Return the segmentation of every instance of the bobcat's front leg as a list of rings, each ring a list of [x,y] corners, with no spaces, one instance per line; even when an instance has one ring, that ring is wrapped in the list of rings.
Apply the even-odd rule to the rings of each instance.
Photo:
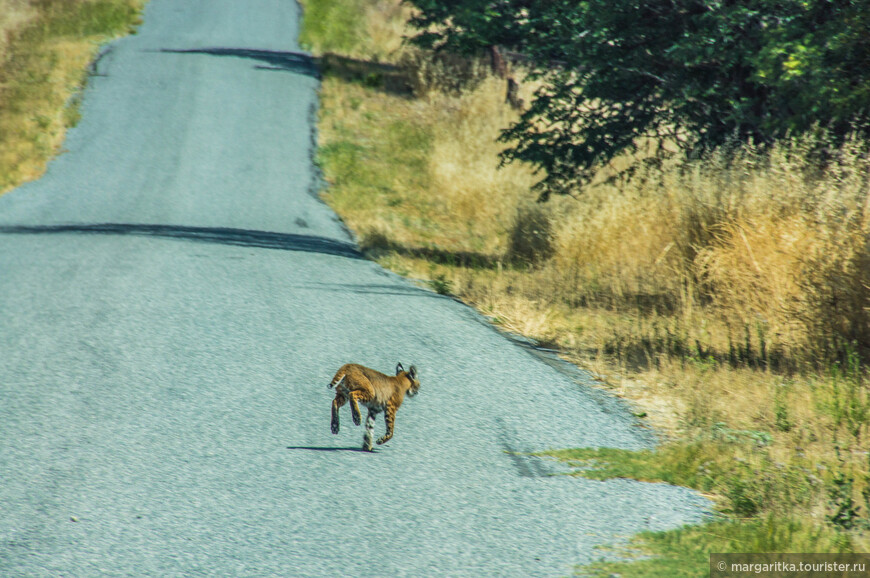
[[[380,445],[385,443],[393,437],[394,423],[397,409],[394,405],[388,404],[385,412],[386,434],[377,440],[377,444]]]

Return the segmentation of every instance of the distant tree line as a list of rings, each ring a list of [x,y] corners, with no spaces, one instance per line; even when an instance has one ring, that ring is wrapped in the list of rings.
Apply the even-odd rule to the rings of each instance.
[[[870,115],[870,0],[406,0],[419,10],[412,21],[418,32],[411,41],[418,46],[468,55],[482,54],[494,47],[521,54],[532,78],[543,82],[518,122],[503,133],[503,140],[512,144],[503,159],[527,161],[546,172],[540,185],[542,196],[578,190],[601,165],[644,142],[675,144],[690,157],[718,148],[752,142],[763,148],[782,138],[821,128],[836,139],[857,131],[867,134]]]

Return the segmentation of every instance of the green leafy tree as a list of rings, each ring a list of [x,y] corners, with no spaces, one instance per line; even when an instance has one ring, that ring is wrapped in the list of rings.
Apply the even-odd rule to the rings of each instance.
[[[751,141],[763,147],[781,138],[822,127],[839,138],[852,131],[867,131],[866,120],[870,111],[870,0],[424,0],[407,0],[420,10],[412,22],[419,31],[412,42],[431,49],[473,54],[495,45],[523,55],[532,77],[543,83],[519,122],[503,133],[503,140],[515,144],[504,153],[504,159],[529,161],[547,174],[540,186],[544,198],[552,192],[577,191],[601,165],[644,142],[675,145],[691,156],[719,147]]]

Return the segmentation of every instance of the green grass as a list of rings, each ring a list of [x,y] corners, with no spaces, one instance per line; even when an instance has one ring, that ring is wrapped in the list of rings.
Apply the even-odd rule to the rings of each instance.
[[[619,562],[600,562],[576,568],[577,574],[583,576],[609,577],[615,575],[625,578],[676,578],[709,576],[709,554],[714,553],[778,552],[852,552],[849,536],[797,518],[769,516],[747,521],[721,519],[697,526],[689,526],[665,532],[645,532],[636,536],[622,554],[627,559]]]
[[[815,375],[800,387],[795,383],[781,385],[769,419],[754,429],[732,429],[723,422],[711,420],[705,409],[697,412],[695,419],[684,422],[678,436],[654,450],[632,451],[610,448],[588,448],[553,450],[541,453],[576,467],[573,474],[591,479],[627,478],[650,482],[662,482],[693,488],[713,498],[718,519],[704,525],[665,532],[640,534],[632,544],[649,557],[622,562],[601,564],[581,570],[592,575],[651,576],[707,576],[707,558],[710,552],[846,552],[866,549],[867,534],[870,529],[870,456],[867,452],[868,378],[854,355],[844,367],[836,366],[825,375]],[[805,413],[800,416],[789,414],[798,407]]]
[[[359,133],[361,127],[336,123],[335,130],[340,138],[320,148],[317,155],[318,163],[330,177],[333,185],[340,187],[355,187],[368,192],[358,193],[364,196],[381,193],[389,195],[395,192],[389,184],[399,179],[388,180],[383,178],[385,173],[393,170],[401,175],[401,180],[410,186],[425,187],[428,176],[426,156],[431,136],[424,126],[417,125],[411,120],[375,127],[367,138]]]
[[[63,2],[49,0],[41,2],[44,7],[43,17],[38,25],[33,27],[28,33],[34,35],[33,40],[42,41],[60,37],[70,37],[79,38],[99,36],[109,37],[121,34],[134,32],[134,26],[141,23],[140,13],[142,8],[136,3],[118,0],[97,0],[85,2]]]
[[[353,50],[359,43],[365,31],[361,28],[360,23],[364,21],[365,15],[361,3],[354,0],[305,0],[304,4],[305,8],[303,26],[299,40],[302,45],[321,53],[331,52],[340,53],[347,53]]]
[[[851,487],[839,493],[833,489],[846,478],[843,470],[830,463],[825,468],[827,483],[815,476],[822,470],[809,470],[808,464],[770,464],[763,444],[753,432],[721,431],[719,438],[689,443],[670,443],[657,450],[632,451],[609,448],[554,450],[538,454],[554,457],[578,468],[573,474],[592,479],[630,478],[650,482],[662,482],[689,487],[711,494],[720,511],[713,520],[700,526],[689,526],[669,531],[641,533],[635,537],[624,554],[627,559],[619,562],[602,562],[578,568],[578,573],[591,576],[656,577],[707,576],[709,553],[747,552],[853,552],[852,532],[846,531],[860,522],[853,517],[844,528],[831,521],[838,514],[848,516],[859,508],[850,498]],[[821,497],[830,503],[827,521],[809,515],[812,505]]]
[[[723,429],[716,437],[690,442],[672,442],[656,450],[632,451],[609,448],[557,450],[543,453],[578,467],[575,474],[592,479],[628,478],[651,482],[661,482],[688,487],[714,495],[722,512],[743,518],[755,516],[765,512],[790,512],[796,508],[809,506],[821,492],[821,479],[803,462],[775,464],[755,431],[736,431]]]

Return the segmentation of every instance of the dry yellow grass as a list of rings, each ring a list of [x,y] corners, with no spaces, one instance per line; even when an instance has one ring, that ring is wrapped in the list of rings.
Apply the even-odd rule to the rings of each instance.
[[[29,21],[36,16],[36,11],[31,5],[30,0],[0,0],[0,63],[5,61],[8,54],[9,35],[22,28]]]
[[[93,45],[70,41],[53,43],[50,53],[67,64],[50,69],[44,78],[45,90],[26,101],[30,115],[1,115],[0,120],[0,129],[4,134],[0,156],[0,163],[6,170],[2,184],[6,190],[26,181],[36,179],[44,172],[46,163],[60,148],[67,127],[66,104],[70,96],[80,89],[83,71],[92,57],[94,49]]]
[[[484,256],[498,255],[503,252],[520,203],[534,197],[529,188],[535,179],[527,168],[517,165],[498,170],[496,156],[503,146],[497,143],[499,121],[504,122],[514,113],[501,106],[504,97],[501,83],[493,79],[486,80],[476,91],[456,96],[433,93],[419,100],[400,95],[380,94],[377,99],[367,98],[365,87],[326,78],[322,93],[324,114],[320,126],[322,156],[331,157],[333,169],[349,176],[333,176],[345,186],[330,188],[325,197],[340,208],[340,212],[365,243],[372,237],[384,237],[412,248],[436,245],[445,251],[478,253]],[[350,155],[350,141],[367,145]],[[390,166],[383,172],[376,172],[378,166]],[[368,175],[374,175],[378,182],[369,182]],[[376,116],[384,122],[371,123]]]
[[[411,8],[406,4],[392,0],[377,0],[371,3],[365,13],[366,23],[365,29],[367,33],[364,39],[364,57],[377,61],[394,62],[401,58],[404,45],[402,39],[405,28],[405,24],[411,12]]]
[[[59,150],[67,127],[74,124],[78,118],[77,103],[74,97],[82,87],[87,66],[100,44],[114,35],[126,33],[135,22],[145,0],[58,0],[39,2],[20,0],[0,0],[0,193],[42,174],[47,161]]]
[[[472,244],[469,248],[489,254],[502,254],[506,249],[507,235],[513,225],[519,203],[531,199],[530,187],[536,180],[528,168],[518,164],[498,169],[497,155],[505,146],[496,142],[500,129],[516,119],[516,113],[504,105],[504,82],[494,78],[487,78],[474,91],[455,96],[430,94],[426,106],[437,115],[433,119],[433,140],[428,169],[431,176],[431,194],[442,200],[445,212]]]

